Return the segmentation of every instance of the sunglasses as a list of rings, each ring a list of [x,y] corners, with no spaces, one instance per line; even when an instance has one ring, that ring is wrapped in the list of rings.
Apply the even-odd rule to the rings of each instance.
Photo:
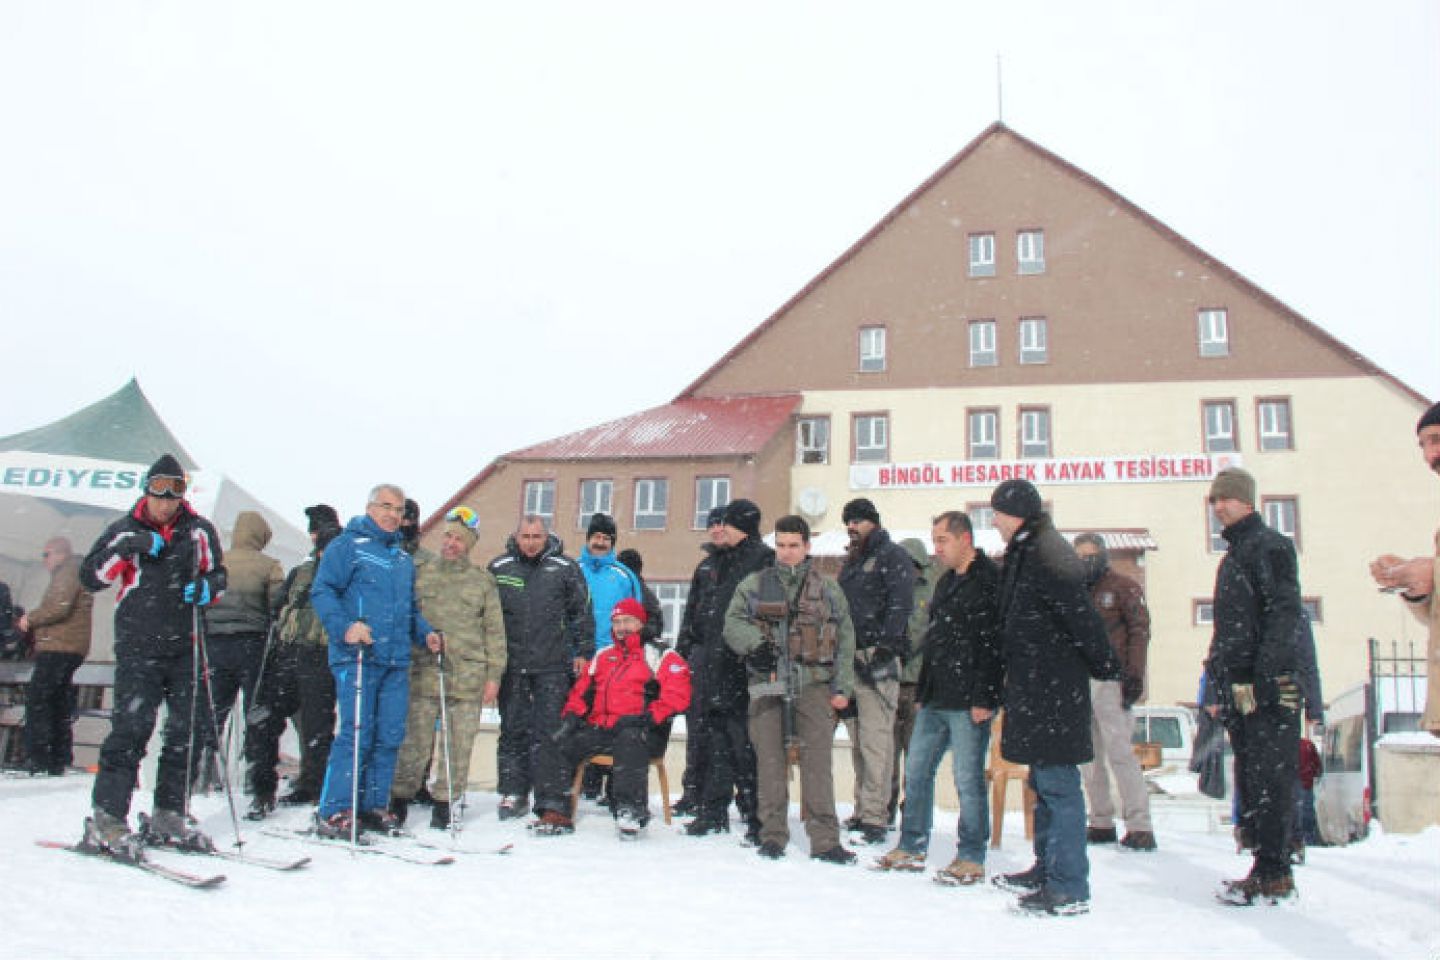
[[[479,519],[475,511],[467,506],[461,506],[450,510],[446,515],[446,520],[460,523],[467,528],[473,531],[478,529]]]
[[[156,475],[148,478],[146,484],[146,494],[167,499],[177,499],[183,497],[187,488],[186,478]]]

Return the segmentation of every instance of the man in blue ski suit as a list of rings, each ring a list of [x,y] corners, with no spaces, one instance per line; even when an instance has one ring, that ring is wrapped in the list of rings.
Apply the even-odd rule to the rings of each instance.
[[[411,647],[424,646],[439,653],[443,642],[421,615],[414,589],[415,569],[410,554],[403,549],[399,531],[406,500],[402,489],[386,484],[372,489],[364,516],[354,517],[324,553],[311,590],[311,602],[329,637],[329,664],[335,677],[339,723],[329,760],[317,816],[317,831],[329,837],[349,837],[356,814],[362,827],[388,831],[398,829],[398,822],[387,808],[399,749],[404,739],[408,705]],[[357,675],[359,679],[359,787],[355,785]],[[358,797],[358,811],[351,807]]]

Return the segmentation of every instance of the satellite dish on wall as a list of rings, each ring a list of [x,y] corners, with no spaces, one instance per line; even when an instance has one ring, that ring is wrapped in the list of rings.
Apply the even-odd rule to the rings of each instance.
[[[805,487],[800,491],[797,499],[799,511],[809,517],[818,518],[824,515],[828,506],[828,499],[825,494],[819,487]]]

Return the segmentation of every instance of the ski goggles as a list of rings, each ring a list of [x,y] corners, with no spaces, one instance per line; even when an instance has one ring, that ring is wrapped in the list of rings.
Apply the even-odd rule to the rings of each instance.
[[[474,510],[467,506],[460,506],[449,511],[444,519],[460,523],[471,531],[478,530],[479,519]]]
[[[184,496],[187,486],[185,478],[159,475],[147,477],[145,488],[147,494],[165,499],[178,499]]]

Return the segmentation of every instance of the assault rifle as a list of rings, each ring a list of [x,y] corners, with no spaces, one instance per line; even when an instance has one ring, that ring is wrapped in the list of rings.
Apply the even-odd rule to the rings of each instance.
[[[782,740],[786,752],[787,766],[799,764],[799,749],[802,743],[797,730],[796,707],[800,691],[799,666],[792,657],[789,647],[789,619],[792,611],[787,603],[782,602],[761,602],[757,604],[756,611],[759,618],[773,624],[776,636],[772,637],[777,652],[776,663],[770,674],[768,686],[777,690],[781,698]]]

